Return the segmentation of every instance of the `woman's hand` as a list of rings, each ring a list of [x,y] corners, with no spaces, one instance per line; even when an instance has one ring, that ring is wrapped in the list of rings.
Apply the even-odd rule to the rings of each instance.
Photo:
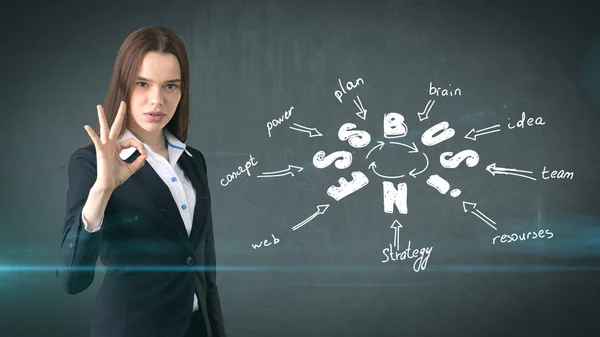
[[[86,125],[84,127],[93,141],[96,150],[97,164],[97,179],[95,185],[99,188],[108,191],[114,191],[117,187],[123,183],[144,165],[147,155],[142,143],[133,139],[129,139],[119,142],[117,141],[126,112],[126,103],[121,101],[117,116],[110,130],[104,112],[102,105],[97,106],[100,127],[100,138],[90,126]],[[130,147],[134,147],[140,152],[140,156],[132,163],[128,163],[122,160],[119,155],[122,150]]]

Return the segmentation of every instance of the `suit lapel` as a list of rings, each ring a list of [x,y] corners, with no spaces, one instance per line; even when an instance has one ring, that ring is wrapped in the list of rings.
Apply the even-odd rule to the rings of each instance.
[[[156,172],[150,165],[145,164],[134,174],[141,183],[146,187],[162,209],[169,223],[177,233],[180,238],[190,250],[194,251],[196,247],[203,228],[202,221],[205,217],[210,206],[210,198],[207,179],[202,165],[199,165],[197,160],[202,160],[199,158],[192,158],[184,152],[179,159],[178,163],[191,183],[195,191],[196,197],[196,202],[192,222],[192,228],[189,237],[186,228],[176,203],[169,189]],[[125,161],[131,164],[140,155],[137,150]]]
[[[157,202],[168,221],[179,237],[186,245],[190,249],[192,249],[192,245],[177,205],[169,189],[156,172],[147,162],[134,175],[149,191],[151,195]],[[131,164],[139,155],[139,152],[136,150],[126,161]]]
[[[192,227],[190,235],[190,240],[193,248],[196,248],[201,232],[204,227],[202,225],[208,209],[210,200],[208,184],[203,167],[198,162],[201,158],[187,156],[184,152],[179,159],[178,163],[186,175],[190,180],[195,191],[196,199],[192,223]]]

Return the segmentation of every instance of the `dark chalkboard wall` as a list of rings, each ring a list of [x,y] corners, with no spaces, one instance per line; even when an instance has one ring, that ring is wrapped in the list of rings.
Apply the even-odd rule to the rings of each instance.
[[[192,120],[188,142],[207,156],[220,269],[218,279],[229,336],[597,336],[600,328],[600,225],[598,163],[600,95],[600,7],[597,2],[541,1],[414,1],[215,1],[170,5],[93,7],[81,13],[72,8],[55,12],[77,17],[70,28],[55,28],[68,39],[59,41],[63,52],[43,61],[47,77],[31,71],[26,74],[36,86],[29,95],[52,96],[50,102],[70,101],[41,111],[42,102],[11,104],[39,121],[19,129],[17,116],[10,117],[15,128],[2,130],[14,136],[19,132],[47,134],[45,143],[29,140],[36,152],[59,151],[57,156],[45,154],[51,185],[41,200],[54,220],[51,224],[34,222],[40,237],[32,238],[31,230],[7,228],[9,257],[17,262],[24,242],[37,242],[39,256],[27,255],[27,263],[51,262],[58,246],[67,171],[56,170],[76,147],[88,140],[82,125],[96,122],[94,106],[102,100],[116,51],[127,34],[139,26],[154,24],[172,27],[186,42],[192,65]],[[94,296],[103,274],[99,273],[91,289],[75,297],[59,294],[50,271],[31,287],[50,294],[43,310],[52,311],[52,322],[33,304],[40,300],[27,291],[13,296],[11,317],[39,317],[41,335],[84,336]],[[40,53],[47,44],[48,33],[28,31],[22,23]],[[5,178],[17,172],[18,158],[2,164]],[[7,322],[9,328],[23,335],[35,328]],[[13,37],[10,41],[23,54],[31,47]],[[6,290],[18,289],[14,281],[33,276],[21,271]],[[4,220],[18,223],[18,214],[12,208]],[[64,87],[46,88],[48,82],[62,82]],[[19,202],[26,208],[26,192],[19,193]],[[93,27],[110,17],[111,24]],[[14,182],[6,182],[14,190],[21,188]],[[356,189],[346,194],[340,185]]]

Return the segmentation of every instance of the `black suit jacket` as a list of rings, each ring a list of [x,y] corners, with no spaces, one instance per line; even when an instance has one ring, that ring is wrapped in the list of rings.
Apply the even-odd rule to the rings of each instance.
[[[90,286],[94,278],[98,255],[107,269],[96,299],[90,325],[90,336],[98,337],[184,337],[192,316],[193,294],[198,293],[199,307],[207,327],[207,336],[226,337],[216,281],[216,262],[211,209],[211,200],[208,185],[205,159],[199,150],[186,146],[192,157],[183,152],[178,162],[196,191],[196,202],[191,233],[188,235],[176,204],[168,188],[151,166],[147,163],[112,193],[106,209],[102,226],[98,232],[90,233],[84,229],[81,219],[82,210],[92,186],[96,180],[96,155],[94,145],[78,148],[71,156],[68,167],[69,185],[66,202],[66,210],[57,276],[62,289],[69,294],[79,293]],[[131,163],[140,155],[137,150],[126,161]]]

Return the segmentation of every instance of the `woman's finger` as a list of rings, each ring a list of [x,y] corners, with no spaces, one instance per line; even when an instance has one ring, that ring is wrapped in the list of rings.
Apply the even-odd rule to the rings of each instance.
[[[93,129],[89,126],[88,125],[84,125],[84,129],[85,129],[92,140],[97,150],[100,148],[101,141],[100,140]]]
[[[135,139],[130,138],[123,141],[119,143],[123,148],[135,147],[139,151],[140,155],[135,161],[127,165],[131,173],[132,174],[136,172],[144,165],[147,157],[147,154],[143,144]]]
[[[110,130],[110,134],[109,135],[110,139],[117,139],[119,134],[121,130],[121,126],[125,115],[126,109],[126,104],[123,100],[122,102],[121,100],[117,115],[113,124]]]
[[[141,154],[135,161],[130,164],[128,164],[129,169],[132,174],[138,171],[145,163],[147,156],[146,154]]]
[[[108,125],[103,108],[101,105],[97,105],[99,123],[100,125],[100,139],[104,144],[108,139],[108,129],[109,131]]]
[[[124,140],[119,143],[123,149],[134,147],[141,153],[139,154],[146,154],[146,151],[143,144],[140,142],[132,138],[131,138]]]

